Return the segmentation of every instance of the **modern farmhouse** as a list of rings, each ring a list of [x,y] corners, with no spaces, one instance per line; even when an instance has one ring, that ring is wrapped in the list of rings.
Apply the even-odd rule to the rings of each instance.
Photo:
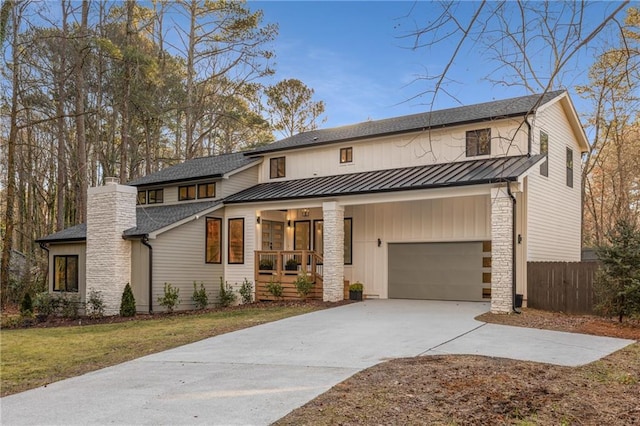
[[[110,313],[117,313],[124,285],[131,283],[139,312],[160,311],[156,301],[163,293],[164,282],[180,288],[182,302],[178,309],[192,309],[193,282],[202,283],[213,296],[218,292],[220,278],[237,288],[246,279],[254,283],[256,299],[272,299],[266,287],[269,282],[281,282],[287,297],[296,295],[288,289],[298,273],[306,273],[314,282],[313,296],[330,302],[343,299],[345,282],[363,282],[365,298],[399,298],[477,301],[490,301],[493,312],[512,312],[516,293],[526,295],[526,261],[579,261],[581,252],[581,153],[587,149],[587,139],[567,92],[559,91],[301,133],[251,151],[194,159],[122,185],[108,180],[104,186],[89,188],[87,222],[37,240],[49,251],[49,288],[51,292],[78,292],[83,300],[91,290],[101,291]]]

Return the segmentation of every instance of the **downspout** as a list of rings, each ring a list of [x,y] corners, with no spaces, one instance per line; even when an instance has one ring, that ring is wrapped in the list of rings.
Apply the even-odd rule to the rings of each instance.
[[[528,120],[526,114],[524,118],[524,123],[527,125],[528,129],[528,148],[527,155],[529,158],[532,154],[532,127]]]
[[[47,271],[46,278],[47,288],[47,292],[49,292],[51,287],[50,286],[49,278],[50,256],[50,250],[44,242],[39,242],[39,247],[47,252]]]
[[[516,303],[516,276],[517,271],[516,264],[517,258],[516,254],[517,244],[517,233],[516,224],[517,214],[516,203],[516,199],[511,190],[510,186],[510,182],[507,182],[507,190],[508,194],[512,200],[512,309],[514,313],[520,314],[521,312],[517,310]]]
[[[153,285],[153,280],[152,276],[153,268],[153,247],[149,243],[148,235],[144,235],[141,240],[141,243],[147,247],[149,251],[148,270],[148,284],[149,310],[149,314],[153,314],[153,299],[152,295]]]

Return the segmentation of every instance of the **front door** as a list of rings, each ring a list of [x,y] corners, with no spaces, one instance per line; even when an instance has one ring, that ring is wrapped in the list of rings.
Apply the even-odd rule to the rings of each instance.
[[[284,249],[284,222],[271,221],[267,220],[262,220],[262,250],[275,250],[280,251]]]

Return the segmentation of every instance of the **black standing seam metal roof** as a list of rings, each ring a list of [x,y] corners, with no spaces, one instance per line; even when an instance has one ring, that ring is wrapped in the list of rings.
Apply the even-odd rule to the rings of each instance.
[[[543,155],[525,156],[527,155],[476,160],[364,172],[293,180],[262,183],[230,196],[223,200],[225,204],[258,202],[308,198],[316,198],[373,193],[483,184],[517,180],[520,176],[544,157]]]
[[[505,118],[522,116],[536,111],[538,107],[563,94],[566,90],[561,90],[541,94],[537,94],[465,106],[372,121],[368,121],[339,127],[307,131],[246,152],[245,155],[261,155],[267,153],[299,148],[349,141],[364,138],[384,136],[472,123]]]

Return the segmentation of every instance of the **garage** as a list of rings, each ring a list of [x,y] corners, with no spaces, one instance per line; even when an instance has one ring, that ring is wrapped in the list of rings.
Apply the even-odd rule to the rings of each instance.
[[[388,288],[389,298],[471,301],[482,301],[491,296],[485,291],[485,298],[483,299],[483,288],[489,288],[490,284],[483,284],[483,272],[490,272],[490,268],[483,268],[483,242],[450,242],[445,243],[402,243],[388,244]]]

